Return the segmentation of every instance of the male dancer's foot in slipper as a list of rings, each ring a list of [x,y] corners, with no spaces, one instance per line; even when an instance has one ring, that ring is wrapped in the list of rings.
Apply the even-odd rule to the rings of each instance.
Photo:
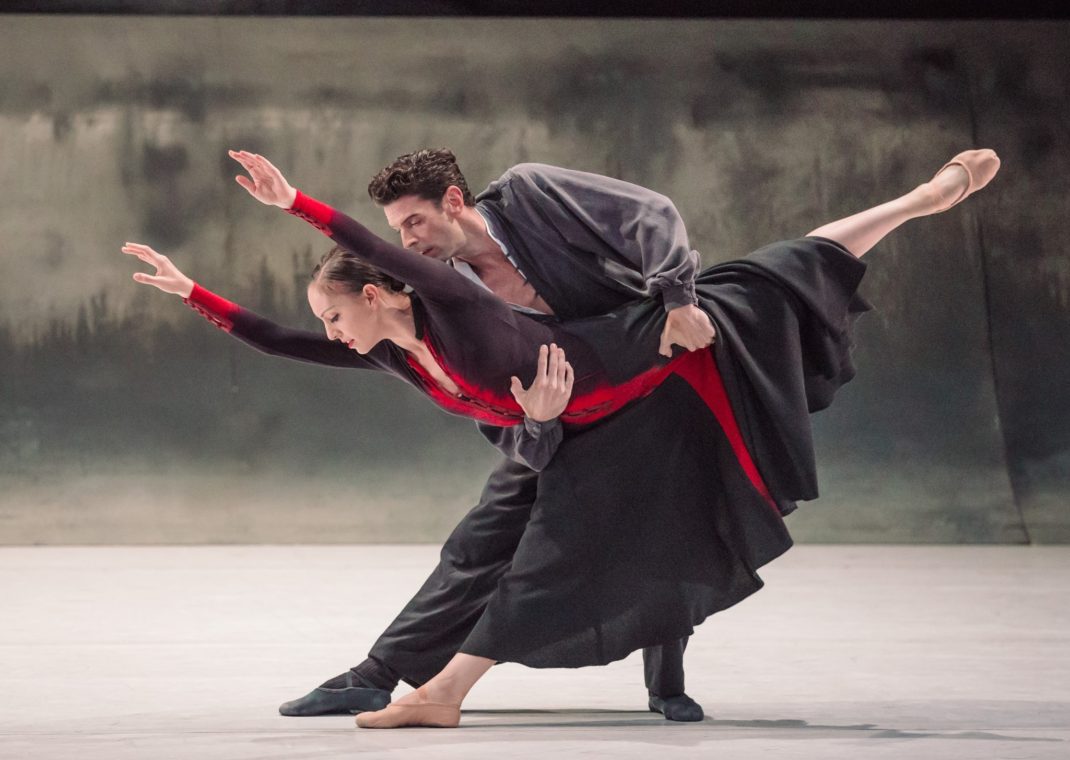
[[[284,703],[278,709],[283,716],[303,717],[325,715],[350,714],[381,710],[391,702],[391,691],[379,688],[355,671],[351,670],[327,681],[301,698]]]
[[[702,707],[686,694],[682,694],[664,698],[650,693],[649,698],[649,711],[662,713],[667,720],[683,722],[703,721],[704,713]]]

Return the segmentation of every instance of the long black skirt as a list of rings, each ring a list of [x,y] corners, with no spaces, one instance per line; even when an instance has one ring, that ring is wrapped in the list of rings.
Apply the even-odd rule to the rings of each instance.
[[[607,664],[642,648],[689,636],[707,616],[736,604],[763,586],[756,570],[788,549],[792,542],[783,518],[797,502],[817,497],[816,469],[808,415],[829,405],[836,390],[853,377],[850,331],[855,318],[870,307],[855,293],[866,266],[831,240],[808,238],[769,245],[744,259],[707,268],[695,281],[699,304],[711,317],[719,335],[708,355],[689,363],[690,371],[671,374],[656,390],[606,420],[582,430],[569,430],[549,466],[540,473],[537,499],[511,566],[460,652],[537,667],[573,667]],[[577,329],[624,377],[656,347],[665,315],[659,304],[642,301],[601,318],[575,323]],[[703,360],[717,382],[696,381],[694,370]],[[720,388],[730,413],[711,400],[710,386]]]

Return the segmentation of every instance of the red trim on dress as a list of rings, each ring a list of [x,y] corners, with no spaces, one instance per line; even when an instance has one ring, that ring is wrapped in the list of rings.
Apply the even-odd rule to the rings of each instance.
[[[287,212],[305,220],[329,237],[333,234],[329,226],[335,213],[331,206],[312,198],[297,190],[295,200],[291,208]]]
[[[466,395],[456,396],[446,390],[410,353],[405,356],[409,365],[420,377],[425,391],[435,403],[448,411],[472,418],[491,425],[509,427],[521,424],[524,416],[522,410],[516,405],[518,412],[514,412],[489,404],[478,398]],[[456,383],[455,378],[442,364],[432,351],[432,355],[439,367]],[[465,390],[458,383],[463,395]],[[424,343],[430,347],[425,337]]]
[[[425,331],[423,342],[435,362],[447,377],[456,384],[461,393],[460,397],[454,395],[441,386],[435,378],[411,355],[407,355],[408,363],[424,381],[424,388],[439,405],[452,412],[472,417],[482,422],[498,426],[509,427],[521,424],[524,418],[524,412],[511,394],[507,397],[500,396],[487,389],[479,388],[465,381],[452,372],[431,342],[429,334]]]
[[[602,387],[572,399],[560,418],[563,423],[577,426],[590,424],[617,411],[630,402],[648,395],[671,374],[676,374],[686,381],[712,412],[726,436],[741,468],[753,486],[779,516],[779,510],[745,444],[711,349],[683,353],[663,367],[655,367],[619,385]],[[435,362],[461,391],[462,396],[455,396],[448,392],[409,354],[408,362],[424,381],[425,390],[441,407],[498,426],[512,426],[523,422],[523,411],[512,396],[507,399],[465,382],[449,370],[425,334],[423,341]]]
[[[500,395],[491,390],[471,384],[451,370],[431,342],[426,332],[422,341],[436,363],[461,392],[460,397],[449,393],[410,355],[407,362],[424,380],[425,388],[435,401],[448,410],[477,418],[481,421],[500,426],[513,426],[523,423],[524,412],[511,394]],[[652,368],[618,385],[605,385],[571,398],[559,419],[564,424],[572,426],[586,426],[614,413],[633,401],[647,396],[670,375],[678,364],[685,360],[685,354],[664,366]]]
[[[688,382],[715,415],[731,446],[741,467],[752,484],[779,515],[779,510],[746,447],[736,420],[711,349],[685,353],[686,361],[679,363],[675,373]]]
[[[660,367],[653,367],[638,375],[618,385],[604,385],[572,398],[560,418],[563,423],[574,425],[585,425],[590,424],[616,412],[631,402],[649,395],[671,374],[685,357],[681,356]]]
[[[229,333],[233,328],[233,317],[241,311],[240,306],[206,289],[195,283],[189,296],[183,299],[184,302],[218,327]]]

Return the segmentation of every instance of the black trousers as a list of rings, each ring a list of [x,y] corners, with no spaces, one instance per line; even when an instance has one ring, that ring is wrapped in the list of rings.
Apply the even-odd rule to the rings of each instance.
[[[420,589],[372,647],[369,656],[390,667],[412,686],[422,685],[440,671],[456,653],[483,612],[501,577],[509,568],[528,521],[536,497],[538,473],[509,459],[503,459],[491,474],[478,503],[459,523],[442,548],[439,563]],[[664,697],[684,693],[683,655],[687,638],[643,650],[646,685],[650,693]]]

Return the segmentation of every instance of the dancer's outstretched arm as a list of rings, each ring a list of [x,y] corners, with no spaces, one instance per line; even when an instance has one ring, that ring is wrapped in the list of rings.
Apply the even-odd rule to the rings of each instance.
[[[179,270],[168,257],[143,244],[126,243],[121,250],[154,267],[156,273],[137,272],[132,276],[135,281],[178,296],[218,327],[264,353],[316,364],[348,368],[385,370],[401,375],[406,363],[402,351],[384,341],[364,355],[318,333],[283,327],[203,288]],[[479,428],[484,437],[508,457],[539,471],[548,464],[563,439],[563,432],[558,417],[564,410],[571,396],[573,384],[573,370],[560,348],[543,346],[540,350],[536,375],[530,387],[524,390],[520,380],[514,377],[512,391],[526,416],[523,423],[508,428],[480,424]]]
[[[156,268],[154,273],[138,272],[133,275],[134,281],[156,287],[163,292],[180,296],[185,302],[223,330],[264,353],[311,363],[347,368],[387,370],[396,362],[385,342],[364,356],[335,340],[330,340],[320,333],[283,327],[203,288],[186,275],[166,256],[145,245],[137,243],[126,243],[121,250]]]
[[[488,308],[496,308],[488,304],[498,302],[503,313],[510,308],[503,301],[458,272],[444,262],[429,258],[384,241],[357,221],[323,203],[308,196],[291,186],[279,170],[264,157],[244,151],[229,151],[229,155],[246,169],[250,176],[237,176],[235,180],[255,198],[266,205],[274,205],[306,220],[341,246],[358,255],[368,263],[413,288],[422,298],[447,303],[468,304],[479,302]]]

